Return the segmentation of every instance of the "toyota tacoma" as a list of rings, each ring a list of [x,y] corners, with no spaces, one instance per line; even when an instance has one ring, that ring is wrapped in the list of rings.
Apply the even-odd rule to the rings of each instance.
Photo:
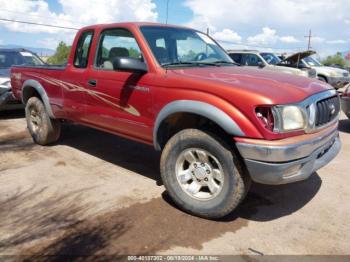
[[[205,218],[220,218],[233,211],[245,197],[252,181],[265,184],[284,184],[305,179],[332,160],[340,150],[340,142],[337,128],[340,102],[336,91],[328,84],[308,78],[237,66],[220,45],[206,34],[189,28],[151,23],[118,23],[84,27],[77,33],[67,65],[61,66],[16,66],[11,69],[11,81],[15,96],[25,104],[28,129],[35,142],[41,145],[53,144],[60,138],[62,120],[67,120],[115,134],[150,145],[162,152],[160,162],[161,177],[168,193],[177,205],[186,211]]]

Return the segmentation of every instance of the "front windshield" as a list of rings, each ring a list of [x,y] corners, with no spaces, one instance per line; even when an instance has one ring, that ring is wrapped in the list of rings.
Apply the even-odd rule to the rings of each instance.
[[[232,60],[221,47],[216,44],[211,38],[204,34],[194,30],[181,28],[164,27],[154,26],[142,26],[141,30],[159,64],[163,66],[173,65],[192,66],[214,63],[222,63],[233,64]]]
[[[0,68],[5,69],[5,68],[9,68],[14,65],[42,65],[44,64],[42,60],[35,55],[29,52],[24,52],[26,51],[20,52],[14,51],[8,52],[0,51]]]
[[[306,57],[303,59],[306,64],[310,66],[322,66],[320,62],[319,62],[314,58],[310,56]]]
[[[260,53],[260,54],[268,64],[275,65],[281,62],[281,58],[280,60],[275,54],[271,53]]]

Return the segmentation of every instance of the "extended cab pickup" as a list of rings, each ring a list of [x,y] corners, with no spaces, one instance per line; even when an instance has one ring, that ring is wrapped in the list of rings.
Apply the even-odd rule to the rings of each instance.
[[[85,27],[77,33],[68,62],[66,66],[18,66],[12,68],[11,77],[14,94],[25,103],[28,129],[36,143],[44,145],[56,142],[60,136],[60,124],[62,120],[72,121],[151,145],[157,150],[162,150],[160,165],[162,180],[169,194],[178,206],[196,215],[209,218],[222,217],[234,210],[248,192],[251,181],[267,184],[284,184],[305,179],[332,160],[340,150],[340,143],[337,129],[340,104],[336,91],[328,84],[307,78],[237,66],[220,46],[208,35],[192,29],[175,26],[147,23],[120,23]]]

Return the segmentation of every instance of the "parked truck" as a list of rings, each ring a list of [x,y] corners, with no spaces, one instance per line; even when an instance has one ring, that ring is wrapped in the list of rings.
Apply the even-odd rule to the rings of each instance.
[[[341,145],[337,129],[340,104],[336,91],[328,84],[307,78],[237,66],[222,48],[209,36],[196,30],[176,26],[148,23],[119,23],[84,27],[77,33],[67,65],[63,66],[16,66],[11,69],[11,80],[15,96],[25,104],[28,129],[35,142],[41,145],[53,144],[60,138],[61,120],[67,120],[115,134],[150,145],[162,152],[160,162],[161,177],[168,193],[179,207],[188,212],[206,218],[220,218],[233,211],[245,197],[252,181],[267,184],[283,184],[303,180],[332,160],[338,153]]]

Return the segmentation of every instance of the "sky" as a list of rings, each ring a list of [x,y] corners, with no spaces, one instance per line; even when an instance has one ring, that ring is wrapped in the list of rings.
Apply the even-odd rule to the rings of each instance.
[[[210,35],[220,42],[227,49],[239,48],[269,50],[277,52],[293,52],[306,49],[308,40],[305,36],[312,30],[311,46],[323,57],[337,52],[350,50],[350,0],[216,0],[169,0],[168,23],[172,24],[189,26],[202,31],[209,29]],[[149,21],[165,23],[167,0],[86,0],[82,1],[64,0],[0,0],[0,18],[10,19],[70,27],[79,28],[83,26],[98,23],[104,23],[124,21]],[[41,47],[55,49],[59,41],[63,40],[69,44],[73,41],[75,31],[62,29],[6,22],[0,22],[0,45],[13,44],[31,47]]]

